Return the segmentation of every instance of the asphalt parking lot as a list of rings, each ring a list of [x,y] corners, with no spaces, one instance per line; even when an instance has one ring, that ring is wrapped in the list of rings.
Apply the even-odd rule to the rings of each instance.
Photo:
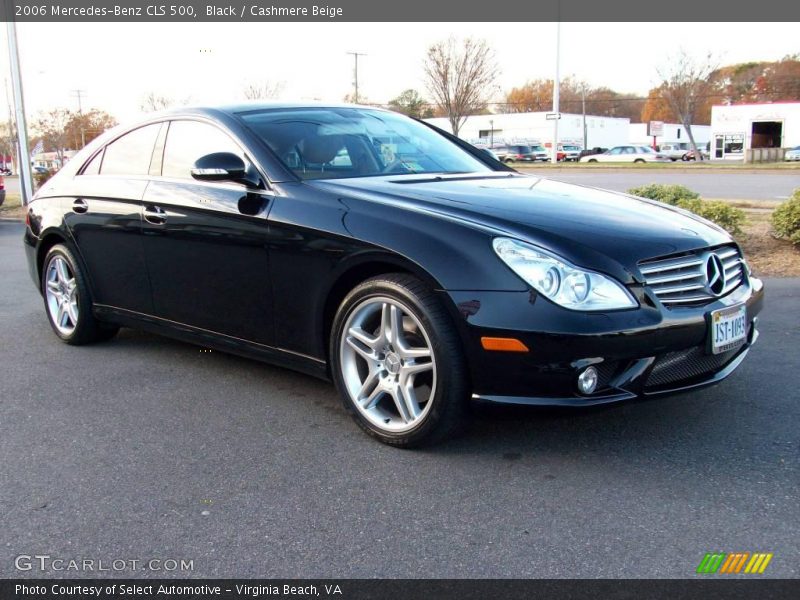
[[[688,395],[578,412],[536,409],[482,409],[467,434],[447,444],[422,451],[403,451],[383,446],[366,437],[346,415],[329,384],[282,369],[129,330],[107,344],[76,348],[59,343],[51,332],[23,261],[20,224],[0,222],[0,527],[0,577],[41,576],[42,572],[14,570],[16,556],[41,554],[68,559],[121,560],[192,559],[194,576],[260,577],[691,577],[706,551],[758,551],[775,553],[764,577],[799,577],[800,573],[800,384],[798,355],[800,279],[769,280],[759,342],[738,372],[720,386]],[[152,572],[125,570],[118,575],[147,578]],[[81,576],[77,573],[47,572],[56,576]]]

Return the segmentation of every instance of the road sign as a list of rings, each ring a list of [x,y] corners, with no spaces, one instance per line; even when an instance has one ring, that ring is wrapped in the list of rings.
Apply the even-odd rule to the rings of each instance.
[[[650,121],[648,125],[648,136],[654,137],[658,137],[663,136],[664,122],[662,121]]]
[[[557,120],[561,119],[561,113],[546,113],[546,120]]]

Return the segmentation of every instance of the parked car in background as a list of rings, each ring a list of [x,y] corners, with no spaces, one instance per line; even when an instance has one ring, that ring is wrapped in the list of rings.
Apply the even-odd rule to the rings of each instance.
[[[547,150],[541,146],[535,146],[520,144],[510,144],[503,146],[499,146],[493,149],[501,158],[504,163],[522,162],[527,162],[546,161],[548,158]]]
[[[698,151],[703,159],[701,160],[706,160],[710,159],[710,152],[708,148],[709,144],[697,144]],[[693,161],[697,158],[693,150],[689,148],[682,157],[682,161]]]
[[[549,161],[551,157],[548,149],[541,145],[532,145],[531,150],[535,156],[537,161],[538,160],[545,162]]]
[[[581,150],[579,154],[579,160],[585,156],[589,156],[601,154],[607,151],[607,148],[599,147],[592,147],[594,148]]]
[[[784,160],[789,161],[800,161],[800,146],[796,146],[785,153]]]
[[[662,154],[656,152],[648,146],[636,145],[615,146],[603,154],[584,156],[579,162],[625,162],[634,163],[657,162],[670,162],[671,159]]]
[[[667,157],[673,161],[684,159],[687,150],[684,144],[674,143],[667,143],[659,145],[657,152]]]
[[[4,176],[0,175],[0,206],[2,206],[5,200],[6,194]]]
[[[33,166],[32,169],[33,174],[47,174],[51,172],[45,167],[39,166]]]
[[[13,175],[12,169],[9,167],[2,166],[4,167],[0,167],[0,175],[9,176]]]
[[[565,144],[560,146],[559,155],[558,160],[571,161],[578,161],[581,155],[581,147],[576,145]]]

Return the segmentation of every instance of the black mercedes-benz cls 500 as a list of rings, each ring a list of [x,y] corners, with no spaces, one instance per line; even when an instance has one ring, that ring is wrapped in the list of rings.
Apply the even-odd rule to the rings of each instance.
[[[171,111],[107,133],[90,144],[39,190],[29,207],[24,241],[31,274],[44,299],[45,311],[55,334],[70,345],[110,339],[120,326],[137,327],[268,361],[333,380],[356,422],[377,439],[399,446],[414,446],[444,437],[462,421],[469,401],[584,406],[684,390],[720,381],[735,370],[757,338],[756,322],[763,300],[763,283],[752,275],[739,247],[723,229],[686,211],[636,197],[519,174],[476,148],[428,125],[388,111],[358,106],[249,105]]]

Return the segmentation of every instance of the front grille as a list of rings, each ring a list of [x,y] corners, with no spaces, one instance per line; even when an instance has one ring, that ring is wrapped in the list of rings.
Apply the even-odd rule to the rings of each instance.
[[[679,256],[644,261],[638,265],[646,283],[665,306],[696,305],[706,304],[733,291],[741,285],[745,277],[743,257],[735,246],[725,246],[711,250],[701,250]],[[708,257],[713,252],[721,259],[725,274],[725,286],[717,295],[708,288],[708,278],[706,266]]]
[[[689,349],[665,354],[658,358],[647,380],[646,387],[654,388],[680,381],[689,380],[703,376],[708,376],[724,367],[741,350],[741,346],[717,355],[706,354],[702,347],[694,347]]]

